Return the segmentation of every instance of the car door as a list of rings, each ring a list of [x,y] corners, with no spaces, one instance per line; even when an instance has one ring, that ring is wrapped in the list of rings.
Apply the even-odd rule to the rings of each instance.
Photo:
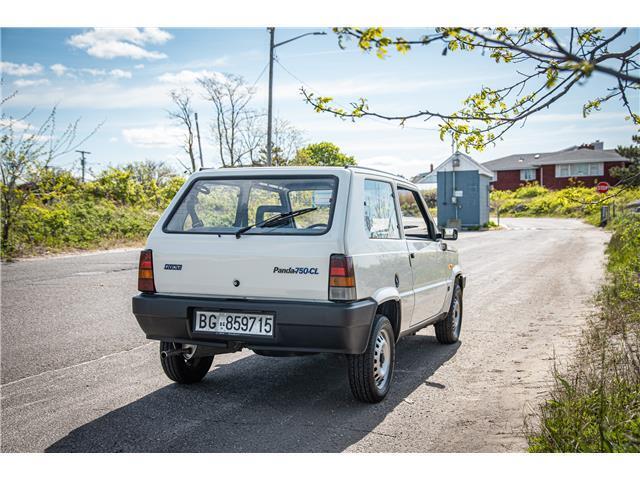
[[[441,242],[437,240],[435,227],[428,214],[423,200],[419,192],[410,187],[398,184],[397,188],[402,220],[402,225],[412,267],[414,298],[414,307],[411,324],[417,324],[441,313],[447,292],[449,276],[448,259],[442,248]]]

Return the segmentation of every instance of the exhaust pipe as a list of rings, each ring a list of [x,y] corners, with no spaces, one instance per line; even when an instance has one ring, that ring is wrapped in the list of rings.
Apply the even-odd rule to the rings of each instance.
[[[192,353],[192,348],[182,348],[180,349],[169,350],[161,351],[160,353],[161,359],[165,359],[169,357]]]

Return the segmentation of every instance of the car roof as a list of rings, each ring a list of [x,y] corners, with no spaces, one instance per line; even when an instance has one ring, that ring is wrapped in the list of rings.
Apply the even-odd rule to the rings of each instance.
[[[404,177],[380,170],[359,166],[334,167],[324,166],[289,166],[285,167],[249,167],[227,168],[204,168],[192,174],[192,178],[215,176],[247,176],[278,175],[313,174],[319,175],[325,174],[331,174],[341,176],[349,175],[353,173],[358,174],[373,174],[377,176],[385,177],[408,184],[412,184],[412,182]]]

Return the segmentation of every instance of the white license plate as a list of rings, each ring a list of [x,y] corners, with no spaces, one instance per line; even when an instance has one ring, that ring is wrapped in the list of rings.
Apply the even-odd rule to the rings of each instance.
[[[267,336],[272,337],[274,334],[274,316],[270,314],[231,312],[213,311],[195,311],[194,331],[199,332],[205,332],[234,335],[250,335]]]

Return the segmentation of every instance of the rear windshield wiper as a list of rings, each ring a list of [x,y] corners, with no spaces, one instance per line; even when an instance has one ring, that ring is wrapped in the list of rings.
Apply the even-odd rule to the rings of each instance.
[[[280,214],[269,218],[260,222],[240,228],[235,234],[236,238],[240,238],[242,234],[246,232],[255,227],[268,227],[273,226],[283,220],[289,219],[301,215],[317,210],[317,207],[309,207],[302,209],[286,212]]]

